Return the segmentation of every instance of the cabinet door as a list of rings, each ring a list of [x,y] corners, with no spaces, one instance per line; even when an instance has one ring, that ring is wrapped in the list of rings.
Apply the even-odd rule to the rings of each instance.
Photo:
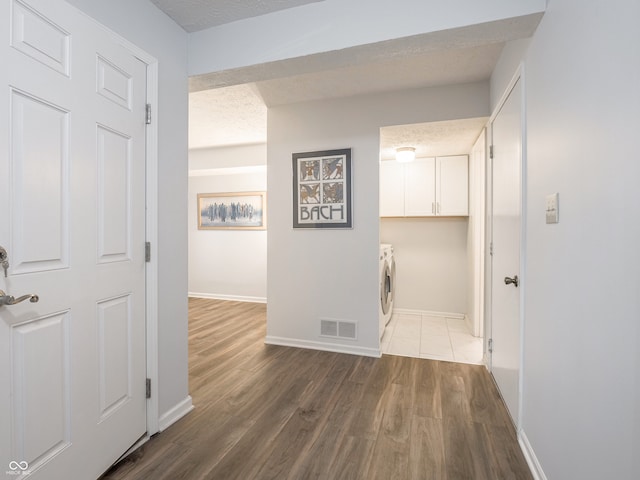
[[[468,155],[461,155],[460,156],[438,157],[436,161],[437,197],[437,214],[443,216],[464,216],[468,215]]]
[[[435,158],[421,158],[405,165],[405,216],[431,216],[435,215]]]
[[[382,217],[404,216],[404,174],[403,165],[393,161],[383,161],[380,165],[380,170],[379,215]]]

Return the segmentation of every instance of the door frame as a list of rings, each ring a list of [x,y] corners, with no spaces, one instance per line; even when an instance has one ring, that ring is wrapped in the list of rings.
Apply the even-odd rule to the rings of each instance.
[[[158,104],[159,92],[158,85],[159,79],[158,75],[159,67],[158,60],[125,38],[114,32],[90,16],[79,10],[99,28],[107,32],[114,41],[120,44],[146,65],[146,103],[152,106],[152,113],[151,122],[147,124],[145,144],[146,148],[145,187],[145,201],[146,205],[145,222],[145,239],[151,244],[150,255],[150,261],[145,264],[146,340],[146,375],[150,382],[150,398],[147,398],[146,413],[147,432],[145,437],[133,447],[136,448],[152,435],[159,431],[158,362],[159,357],[158,340],[158,246],[158,137],[159,111]]]
[[[526,99],[525,67],[522,61],[507,85],[488,122],[488,133],[487,150],[493,145],[493,123],[518,81],[521,89],[520,116],[521,151],[520,160],[520,218],[519,299],[519,357],[518,402],[518,418],[513,418],[518,436],[520,435],[523,413],[524,371],[525,296],[526,288],[526,248],[527,198],[526,194],[527,174]],[[493,240],[493,159],[489,152],[485,155],[487,160],[486,173],[486,222],[485,229],[487,237],[485,261],[485,290],[484,294],[485,304],[484,328],[485,336],[485,364],[492,373],[492,355],[489,351],[488,340],[493,337],[493,328],[492,319],[493,309],[492,294],[493,260],[491,251]]]
[[[159,121],[158,94],[158,59],[148,55],[148,59],[139,57],[147,66],[147,104],[152,105],[152,119],[146,130],[146,241],[150,243],[150,261],[146,263],[146,337],[147,377],[150,381],[150,395],[147,401],[147,438],[159,431],[159,418],[158,361],[159,357],[158,338],[158,249],[159,245],[158,224],[158,128]]]

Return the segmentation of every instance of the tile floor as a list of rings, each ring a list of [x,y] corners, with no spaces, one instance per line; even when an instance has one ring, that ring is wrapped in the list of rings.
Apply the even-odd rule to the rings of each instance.
[[[418,313],[394,313],[388,325],[382,338],[381,347],[384,354],[450,361],[473,364],[481,364],[483,355],[483,340],[471,335],[463,319],[458,319],[427,315]]]

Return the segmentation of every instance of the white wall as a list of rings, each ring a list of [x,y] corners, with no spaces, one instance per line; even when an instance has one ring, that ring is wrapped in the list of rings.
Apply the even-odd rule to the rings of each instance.
[[[531,42],[531,38],[524,39],[508,42],[505,46],[491,76],[490,96],[491,110],[493,113],[505,93],[508,86],[521,63]]]
[[[474,335],[479,337],[484,336],[484,289],[485,221],[485,200],[486,160],[486,130],[483,130],[473,147],[469,157],[469,210],[467,248],[467,298],[466,319],[470,330]]]
[[[260,144],[255,144],[231,146],[212,148],[189,149],[189,171],[217,168],[227,168],[257,166],[266,166],[267,160],[267,150],[265,142]]]
[[[440,32],[459,27],[527,15],[544,11],[546,0],[488,0],[481,2],[474,0],[458,0],[447,2],[447,8],[442,8],[440,2],[420,0],[397,0],[393,2],[386,0],[326,0],[295,8],[276,12],[223,25],[192,34],[189,39],[189,75],[196,75],[227,70],[326,52],[432,32]],[[226,48],[212,49],[211,45],[224,45]]]
[[[161,417],[183,402],[188,396],[187,303],[187,114],[187,34],[150,2],[143,0],[67,0],[89,15],[158,59],[159,63],[159,104],[154,109],[159,126],[159,155],[158,188],[159,192],[158,215],[159,245],[153,246],[158,249],[159,266],[158,304],[159,394],[159,412]]]
[[[550,0],[546,13],[525,54],[525,89],[527,109],[527,198],[525,304],[522,430],[547,479],[637,479],[640,471],[640,222],[640,165],[637,140],[640,129],[640,34],[636,21],[640,16],[639,1]],[[545,225],[545,195],[559,191],[560,224]]]
[[[396,292],[394,308],[404,309],[463,314],[467,313],[467,280],[468,274],[467,243],[468,217],[417,218],[380,218],[380,242],[393,244],[396,263]]]
[[[189,207],[188,223],[189,227],[189,296],[245,301],[266,302],[267,291],[267,232],[263,230],[198,230],[197,205],[197,194],[202,193],[212,193],[258,191],[266,191],[266,144],[209,149],[190,150]],[[247,172],[243,172],[242,167],[256,167]],[[207,175],[193,175],[207,172],[211,173]],[[230,173],[238,170],[242,173]]]
[[[378,282],[379,224],[378,210],[379,168],[379,129],[383,126],[484,116],[488,113],[488,84],[480,83],[439,88],[421,89],[275,107],[268,111],[268,189],[269,193],[268,264],[268,311],[267,340],[274,343],[289,343],[326,349],[339,348],[362,354],[375,355],[379,353],[378,326]],[[292,230],[292,153],[313,151],[352,147],[353,167],[353,230]],[[319,318],[358,321],[358,341],[340,341],[319,337]]]

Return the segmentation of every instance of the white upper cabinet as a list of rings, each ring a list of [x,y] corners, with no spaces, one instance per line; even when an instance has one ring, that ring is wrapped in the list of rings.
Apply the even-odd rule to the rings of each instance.
[[[389,217],[404,216],[404,171],[403,164],[393,161],[386,161],[380,163],[380,190],[379,194],[380,202],[380,216]]]
[[[436,163],[436,208],[437,206],[436,214],[444,216],[468,216],[468,155],[457,156],[438,157]]]
[[[436,214],[436,207],[435,203],[436,193],[436,167],[435,169],[436,161],[434,158],[421,158],[409,163],[404,164],[404,197],[405,209],[404,216],[431,216]],[[400,189],[400,195],[402,195],[402,190]]]
[[[413,162],[404,164],[393,161],[386,161],[380,163],[380,216],[385,217],[420,216],[468,216],[468,155],[463,155],[455,156],[431,158],[419,158]]]

